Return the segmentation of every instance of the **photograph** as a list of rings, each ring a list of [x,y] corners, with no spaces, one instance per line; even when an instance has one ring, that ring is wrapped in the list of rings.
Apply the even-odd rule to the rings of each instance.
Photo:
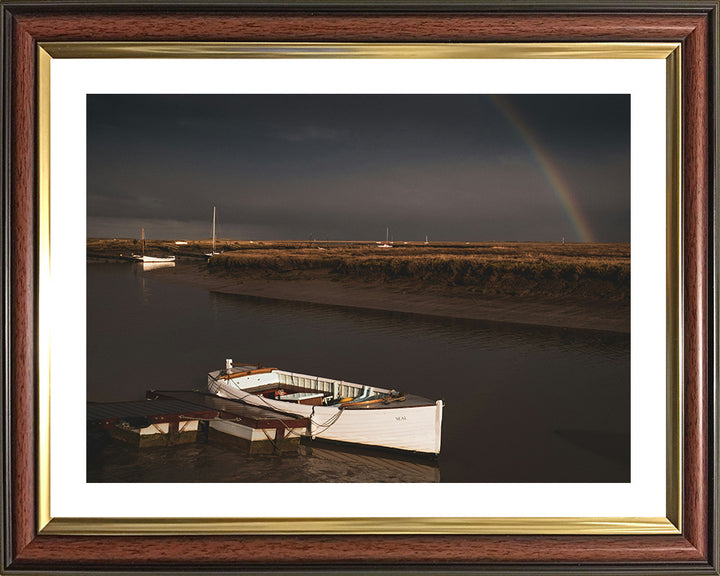
[[[87,94],[87,483],[213,482],[272,483],[629,483],[630,477],[631,98],[629,94]]]

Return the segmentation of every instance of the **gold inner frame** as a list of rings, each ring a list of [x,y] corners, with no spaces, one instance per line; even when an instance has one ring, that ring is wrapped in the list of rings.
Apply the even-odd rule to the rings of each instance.
[[[680,332],[682,324],[682,310],[680,305],[681,237],[681,47],[679,43],[599,43],[445,44],[308,43],[195,43],[60,42],[39,44],[37,57],[38,79],[38,241],[39,245],[38,330],[39,369],[38,394],[38,530],[43,534],[101,535],[244,534],[460,534],[678,534],[681,530],[682,506],[682,400]],[[52,58],[385,58],[408,59],[426,58],[565,59],[664,59],[666,63],[666,162],[667,206],[666,267],[667,271],[666,452],[666,517],[648,518],[614,517],[533,517],[511,518],[472,517],[450,518],[147,518],[52,518],[50,512],[50,329],[48,318],[51,255],[50,238],[50,75]]]

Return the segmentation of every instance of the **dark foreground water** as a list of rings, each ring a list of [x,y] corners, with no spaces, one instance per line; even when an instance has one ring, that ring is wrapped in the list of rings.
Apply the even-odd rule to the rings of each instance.
[[[138,265],[124,264],[88,264],[88,363],[87,400],[103,402],[144,399],[146,389],[204,389],[207,372],[224,366],[224,358],[262,363],[287,370],[406,391],[445,401],[441,455],[437,461],[359,448],[340,448],[324,443],[307,443],[293,456],[247,456],[236,448],[211,442],[185,446],[137,450],[118,443],[106,444],[88,443],[88,481],[111,482],[387,482],[628,482],[630,478],[630,342],[629,335],[492,323],[224,295],[156,279]]]

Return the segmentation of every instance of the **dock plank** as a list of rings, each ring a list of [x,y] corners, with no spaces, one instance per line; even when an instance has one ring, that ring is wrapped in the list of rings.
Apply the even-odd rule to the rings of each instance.
[[[267,428],[305,428],[308,424],[308,420],[294,415],[284,414],[272,410],[246,404],[238,400],[224,398],[208,393],[188,391],[153,391],[147,391],[147,397],[155,401],[167,399],[172,399],[181,401],[218,412],[218,418],[235,421],[247,426],[260,429]]]
[[[154,423],[159,423],[183,420],[212,419],[218,416],[218,411],[196,403],[192,403],[178,399],[168,398],[163,400],[151,401],[137,401],[102,403],[88,402],[87,407],[86,419],[88,423],[107,425],[130,420],[145,419]]]

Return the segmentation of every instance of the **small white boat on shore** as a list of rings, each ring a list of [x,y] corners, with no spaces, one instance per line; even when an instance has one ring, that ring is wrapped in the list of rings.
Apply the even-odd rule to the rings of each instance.
[[[440,453],[443,400],[433,401],[419,396],[337,380],[290,372],[253,364],[235,364],[228,358],[225,369],[208,373],[208,390],[221,397],[236,399],[249,404],[307,418],[310,422],[304,436],[436,455]]]

